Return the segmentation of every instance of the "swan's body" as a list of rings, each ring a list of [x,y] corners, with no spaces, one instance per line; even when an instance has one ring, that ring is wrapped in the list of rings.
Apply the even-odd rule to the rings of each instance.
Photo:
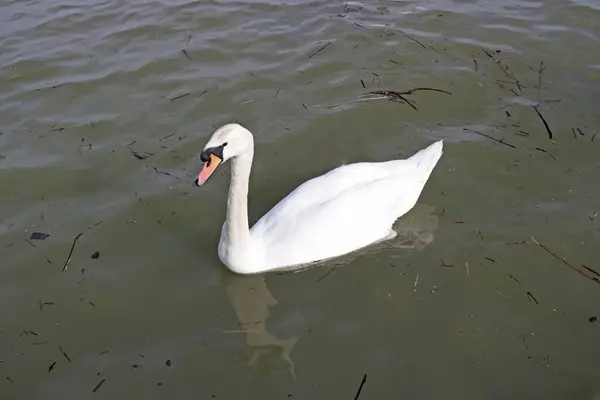
[[[253,141],[251,133],[237,124],[229,124],[219,129],[214,133],[202,154],[202,159],[206,162],[197,181],[197,185],[202,185],[222,161],[232,158],[231,182],[227,207],[227,217],[222,229],[218,252],[221,261],[231,270],[237,273],[245,274],[300,267],[309,263],[341,256],[372,244],[395,236],[392,226],[396,219],[409,211],[416,203],[432,171],[442,155],[443,144],[441,140],[420,151],[407,159],[382,162],[367,162],[344,165],[303,183],[276,205],[249,230],[247,212],[247,199],[249,175],[253,156]]]

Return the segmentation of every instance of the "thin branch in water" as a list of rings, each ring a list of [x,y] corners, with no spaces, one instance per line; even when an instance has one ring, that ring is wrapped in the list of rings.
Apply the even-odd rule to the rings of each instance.
[[[426,87],[419,87],[403,92],[400,93],[404,95],[409,95],[415,93],[413,92],[422,91],[433,91],[443,93],[450,95],[452,95],[452,93],[441,89]]]
[[[543,66],[544,62],[543,59],[540,63],[540,66],[537,72],[538,72],[538,97],[539,101],[541,101],[541,97],[542,81],[542,75],[545,69],[547,69]]]
[[[549,136],[549,140],[553,138],[553,133],[548,124],[546,120],[538,109],[538,107],[536,106],[532,106],[542,121]]]
[[[92,391],[94,393],[103,385],[106,380],[106,378],[102,378],[94,388]]]
[[[167,135],[162,137],[162,138],[159,139],[159,143],[160,142],[166,139],[175,135],[177,133],[175,132],[172,133]]]
[[[415,38],[401,31],[400,31],[402,35],[411,40],[415,42],[421,46],[422,48],[426,49],[426,46],[419,41]]]
[[[73,252],[78,240],[83,234],[83,232],[81,232],[73,239],[73,243],[70,250],[64,265],[62,271],[66,271],[71,260],[71,255],[72,257]]]
[[[386,99],[393,102],[399,102],[408,104],[412,108],[418,111],[414,101],[411,100],[405,97],[419,91],[431,91],[443,93],[450,95],[453,93],[440,89],[425,87],[419,87],[403,92],[388,90],[380,90],[364,93],[354,99],[349,101],[350,103]],[[335,103],[323,107],[329,109],[342,105],[342,103]],[[378,74],[373,73],[378,80],[379,78]]]
[[[500,69],[504,74],[506,76],[516,84],[519,90],[523,92],[522,88],[523,86],[516,77],[512,71],[507,65],[506,67],[501,63],[502,59],[498,59],[489,52],[483,48],[480,48],[489,58],[497,64]],[[515,95],[519,96],[520,95],[513,90],[515,89],[510,89]]]
[[[320,281],[324,279],[330,275],[336,268],[338,266],[334,265],[326,274],[316,280],[315,279],[315,283]]]
[[[153,168],[158,175],[162,174],[168,176],[169,176],[176,179],[177,180],[181,180],[180,178],[172,174],[165,171],[158,170],[156,167],[153,167]]]
[[[329,42],[323,46],[321,47],[313,53],[308,57],[309,59],[313,57],[325,49],[334,42],[331,42],[333,41]]]
[[[193,60],[185,49],[182,49],[182,53],[191,61],[193,61]]]
[[[353,50],[359,47],[362,43],[364,39],[364,37],[365,36],[361,37],[360,41],[358,42],[357,43],[353,48]]]
[[[463,128],[463,131],[474,133],[481,135],[490,139],[496,142],[512,148],[516,148],[517,147],[513,145],[506,142],[502,139],[498,139],[494,137],[478,131],[472,130],[467,128]]]
[[[501,296],[507,299],[512,301],[513,299],[509,296],[497,290],[495,290],[496,293]]]
[[[190,93],[185,93],[180,95],[179,95],[173,98],[170,98],[169,101],[172,101],[180,99],[190,95]]]
[[[599,284],[600,284],[600,279],[592,276],[588,274],[577,268],[567,261],[562,257],[560,257],[555,253],[532,237],[531,236],[532,241],[551,255],[555,258],[559,260],[569,267],[577,272],[583,276]]]
[[[363,387],[366,382],[367,376],[367,374],[364,374],[363,378],[356,394],[354,400],[358,400],[359,398]]]
[[[532,301],[536,303],[536,304],[540,304],[539,303],[536,298],[532,295],[532,293],[528,291],[527,294],[527,295],[529,302],[533,302]]]

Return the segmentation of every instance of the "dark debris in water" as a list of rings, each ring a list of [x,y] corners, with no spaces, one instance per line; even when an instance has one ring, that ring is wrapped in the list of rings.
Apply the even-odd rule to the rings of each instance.
[[[106,380],[106,378],[102,378],[94,388],[92,391],[94,393],[103,385]]]
[[[314,52],[308,57],[309,59],[315,56],[319,53],[324,50],[334,42],[328,42],[328,43],[322,46]]]
[[[152,154],[147,153],[143,155],[132,150],[131,151],[132,155],[136,158],[140,160],[143,160],[148,158],[150,154],[151,156]]]
[[[29,239],[34,240],[44,240],[50,236],[50,234],[41,232],[33,232],[30,237]]]
[[[95,251],[92,255],[91,258],[94,259],[98,259],[100,257],[100,253],[99,251]]]
[[[78,240],[83,234],[83,232],[80,232],[73,240],[73,242],[66,260],[62,270],[63,272],[67,270],[68,266],[70,263],[73,252]]]
[[[162,174],[173,178],[177,180],[181,180],[180,178],[170,173],[165,171],[159,170],[155,167],[153,167],[153,168],[158,175]]]
[[[58,348],[63,355],[67,360],[70,364],[72,362],[70,358],[62,347],[62,346],[59,345]]]
[[[593,316],[589,318],[589,322],[591,323],[595,323],[597,321],[597,317]]]
[[[354,400],[358,400],[359,398],[364,385],[366,382],[367,378],[367,374],[365,373],[363,377],[357,392],[354,398]]]

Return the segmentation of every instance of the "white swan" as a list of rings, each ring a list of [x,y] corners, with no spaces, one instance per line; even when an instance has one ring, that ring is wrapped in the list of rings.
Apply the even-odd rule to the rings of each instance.
[[[432,171],[443,153],[443,140],[436,142],[405,160],[395,160],[384,162],[363,162],[341,166],[303,183],[276,205],[249,230],[247,207],[249,180],[254,151],[253,135],[239,124],[228,124],[215,131],[201,153],[201,159],[204,163],[195,183],[203,186],[220,164],[231,158],[231,179],[227,203],[226,221],[223,225],[218,250],[219,259],[232,271],[239,274],[251,274],[283,269],[303,268],[307,264],[344,255],[379,241],[393,238],[397,234],[391,229],[394,221],[414,207]]]

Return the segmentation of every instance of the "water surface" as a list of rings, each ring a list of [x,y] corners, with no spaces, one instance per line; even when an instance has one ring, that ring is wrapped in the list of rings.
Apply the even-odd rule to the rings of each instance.
[[[580,269],[582,264],[598,271],[598,222],[600,119],[600,8],[596,1],[459,1],[287,2],[89,0],[85,2],[5,0],[0,7],[0,314],[0,390],[4,398],[141,398],[304,399],[353,398],[365,373],[361,399],[503,399],[507,398],[594,399],[600,398],[599,339],[600,288],[532,243],[531,236]],[[406,157],[435,140],[445,138],[445,152],[414,210],[397,222],[399,238],[303,273],[244,277],[231,274],[220,263],[215,250],[224,216],[229,170],[225,167],[201,190],[191,184],[200,167],[198,156],[215,127],[236,120],[255,133],[256,152],[250,188],[250,220],[255,221],[301,182],[343,163]],[[420,87],[438,88],[453,93],[417,92],[410,96],[418,109],[385,100],[350,102],[369,89],[405,91]],[[62,271],[74,237],[82,232],[66,271]],[[552,140],[532,106],[538,106],[553,132]],[[48,239],[26,241],[32,232],[50,233]]]

